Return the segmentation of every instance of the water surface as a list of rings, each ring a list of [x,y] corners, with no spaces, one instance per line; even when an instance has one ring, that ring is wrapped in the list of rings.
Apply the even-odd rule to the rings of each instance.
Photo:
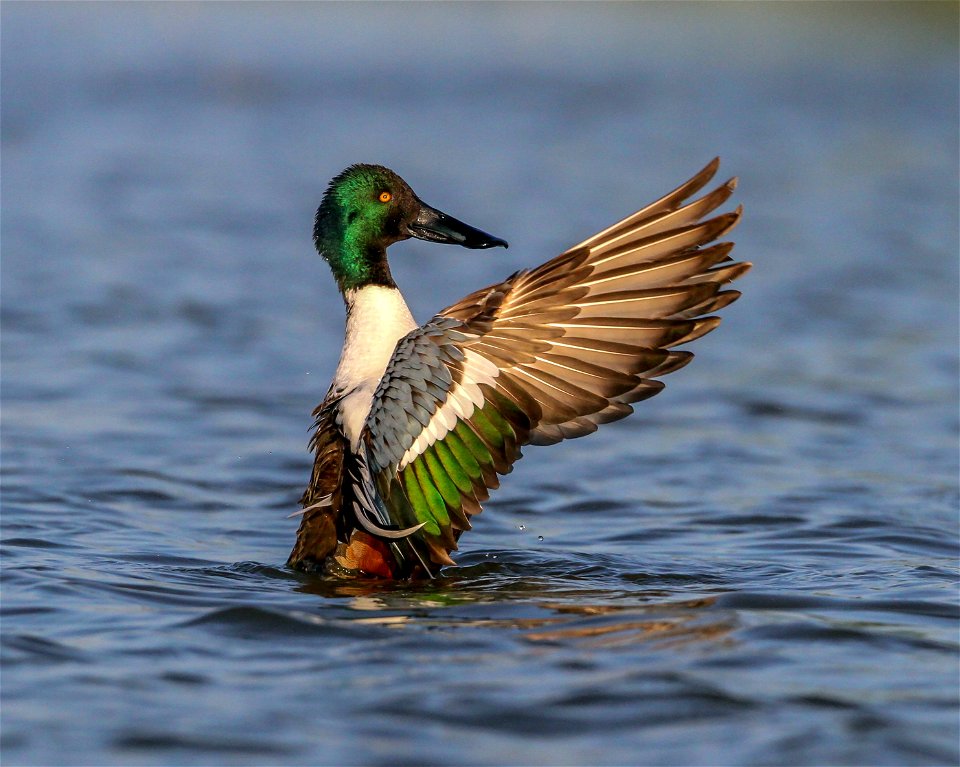
[[[3,3],[2,414],[2,753],[4,764],[954,764],[958,763],[957,22],[955,5],[854,5],[72,5]],[[395,276],[421,320],[468,291],[551,256],[681,182],[718,153],[741,181],[737,253],[756,264],[720,329],[696,344],[697,359],[633,417],[586,439],[528,452],[462,543],[459,565],[431,584],[333,584],[284,569],[297,521],[288,519],[309,473],[308,426],[339,354],[343,309],[327,270],[309,244],[313,213],[328,179],[350,162],[383,162],[403,174],[425,200],[511,242],[510,251],[474,253],[413,241],[392,250]]]

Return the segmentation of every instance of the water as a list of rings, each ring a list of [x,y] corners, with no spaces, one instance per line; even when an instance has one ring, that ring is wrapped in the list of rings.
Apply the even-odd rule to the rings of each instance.
[[[2,755],[4,764],[954,764],[958,763],[957,17],[956,5],[362,5],[3,5],[2,411]],[[326,268],[310,249],[312,214],[328,178],[352,161],[382,162],[397,169],[427,201],[511,242],[510,251],[473,253],[416,242],[395,247],[395,274],[420,319],[472,289],[546,258],[677,184],[718,153],[741,181],[738,253],[756,264],[720,329],[696,344],[697,359],[633,417],[591,438],[530,450],[462,542],[459,566],[430,584],[327,583],[283,568],[297,521],[288,519],[308,474],[308,414],[324,392],[339,350],[343,310]]]

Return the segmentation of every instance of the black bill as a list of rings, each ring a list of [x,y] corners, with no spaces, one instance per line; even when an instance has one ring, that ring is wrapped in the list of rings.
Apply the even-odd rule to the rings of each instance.
[[[507,242],[468,225],[421,202],[421,209],[415,222],[408,225],[409,233],[414,237],[428,241],[453,244],[472,249],[482,249],[500,246],[509,247]]]

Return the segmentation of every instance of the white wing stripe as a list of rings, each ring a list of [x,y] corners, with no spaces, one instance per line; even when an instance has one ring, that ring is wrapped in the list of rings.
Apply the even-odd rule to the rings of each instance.
[[[478,383],[485,383],[492,386],[500,371],[494,364],[476,352],[467,350],[464,356],[463,369],[463,378],[459,384],[454,384],[448,392],[446,401],[431,417],[427,425],[419,434],[413,444],[405,453],[398,466],[398,470],[402,470],[437,441],[442,440],[450,430],[456,427],[458,421],[470,419],[476,407],[482,407],[485,400]]]
[[[494,379],[498,377],[500,371],[495,364],[482,355],[471,349],[467,349],[465,355],[464,380],[469,379],[478,383],[485,383],[493,385]]]

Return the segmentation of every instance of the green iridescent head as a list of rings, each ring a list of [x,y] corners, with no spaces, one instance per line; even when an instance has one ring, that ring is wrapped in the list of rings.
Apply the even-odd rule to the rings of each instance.
[[[469,248],[507,247],[506,242],[467,225],[423,203],[406,183],[395,173],[384,166],[360,164],[349,167],[332,180],[316,213],[314,229],[314,242],[320,254],[329,264],[342,292],[368,285],[395,286],[386,259],[386,248],[394,242],[412,237],[436,242],[457,244]]]

